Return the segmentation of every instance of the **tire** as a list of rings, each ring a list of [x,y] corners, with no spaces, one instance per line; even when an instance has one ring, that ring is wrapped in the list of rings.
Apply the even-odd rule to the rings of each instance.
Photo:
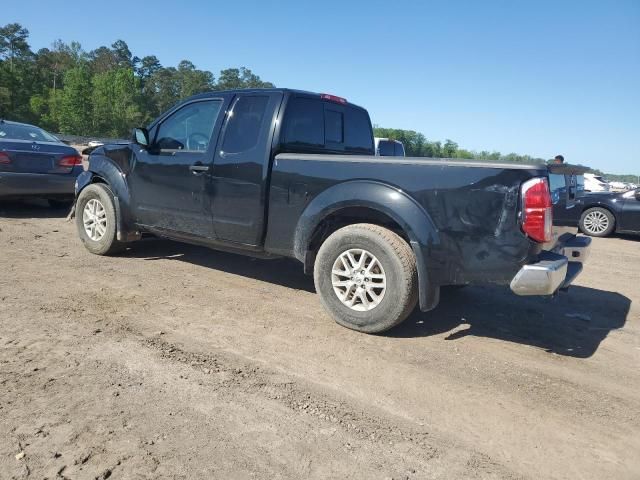
[[[594,207],[586,210],[582,213],[579,224],[581,231],[588,235],[596,237],[605,237],[611,234],[615,227],[615,216],[607,209],[599,207]]]
[[[82,190],[76,203],[76,224],[79,236],[85,247],[92,253],[99,255],[111,255],[124,249],[125,245],[116,239],[116,216],[113,195],[106,185],[98,183],[87,186]],[[89,229],[85,228],[85,222],[89,222],[93,220],[89,225]],[[91,229],[92,224],[95,228]]]
[[[338,324],[353,330],[366,333],[379,333],[398,325],[414,310],[418,297],[418,287],[416,261],[410,246],[399,236],[386,228],[371,224],[355,224],[340,229],[329,236],[320,247],[315,261],[314,272],[315,285],[322,304]],[[348,275],[337,274],[333,272],[348,272]],[[347,263],[357,267],[356,269],[347,267]],[[352,262],[347,253],[351,253]],[[383,280],[385,287],[381,287]]]

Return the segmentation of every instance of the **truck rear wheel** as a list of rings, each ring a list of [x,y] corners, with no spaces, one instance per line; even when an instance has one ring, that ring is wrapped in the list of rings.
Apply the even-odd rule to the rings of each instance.
[[[371,224],[355,224],[340,229],[329,236],[320,247],[314,266],[314,275],[315,285],[323,305],[329,312],[337,323],[351,329],[367,333],[379,333],[398,325],[413,311],[417,302],[417,274],[415,257],[410,247],[400,236],[385,228]]]
[[[116,215],[113,195],[106,185],[98,183],[87,186],[80,194],[76,206],[76,224],[79,236],[85,247],[92,253],[99,255],[107,255],[115,253],[124,249],[124,244],[116,240]]]

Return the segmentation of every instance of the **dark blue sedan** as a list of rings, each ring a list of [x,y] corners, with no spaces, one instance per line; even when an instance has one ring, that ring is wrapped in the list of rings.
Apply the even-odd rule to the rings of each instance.
[[[37,197],[49,200],[52,206],[59,206],[66,202],[72,202],[76,177],[83,171],[82,156],[73,148],[63,143],[59,139],[36,126],[0,119],[0,199]]]
[[[579,227],[586,234],[597,237],[604,237],[613,233],[640,234],[640,188],[623,193],[601,192],[588,193],[581,199],[578,210],[580,217],[576,216]]]

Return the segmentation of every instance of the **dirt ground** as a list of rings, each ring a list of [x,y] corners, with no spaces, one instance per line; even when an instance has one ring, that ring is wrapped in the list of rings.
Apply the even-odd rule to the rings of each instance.
[[[536,478],[640,479],[640,238],[595,239],[587,268],[570,292],[554,299],[517,298],[504,288],[470,288],[446,294],[437,311],[414,314],[401,326],[381,336],[364,335],[339,327],[322,311],[311,281],[296,262],[285,260],[262,261],[156,239],[145,240],[117,258],[90,255],[77,240],[74,224],[65,222],[65,212],[34,204],[0,204],[0,478],[143,478],[298,479],[307,478],[386,479]]]

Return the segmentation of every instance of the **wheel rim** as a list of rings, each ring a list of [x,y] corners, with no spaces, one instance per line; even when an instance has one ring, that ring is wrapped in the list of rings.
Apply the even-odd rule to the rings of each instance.
[[[609,219],[606,214],[600,211],[594,211],[589,213],[584,217],[583,224],[585,229],[588,233],[595,234],[601,234],[607,230],[609,226]]]
[[[96,199],[90,199],[86,204],[83,210],[83,223],[86,234],[92,241],[98,241],[105,235],[107,228],[107,220],[106,211],[102,203]]]
[[[333,265],[331,277],[333,289],[339,300],[350,309],[357,311],[370,311],[380,304],[386,292],[386,275],[380,261],[368,251],[361,249],[350,249],[339,255]]]

